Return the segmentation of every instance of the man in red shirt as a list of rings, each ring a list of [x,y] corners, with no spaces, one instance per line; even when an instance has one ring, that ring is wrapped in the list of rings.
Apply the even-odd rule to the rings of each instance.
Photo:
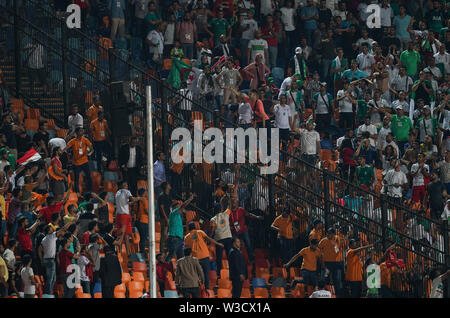
[[[81,240],[81,244],[89,244],[89,238],[91,234],[95,234],[99,232],[98,222],[94,220],[94,221],[89,222],[88,227],[88,231],[86,231],[83,235]]]
[[[254,258],[254,255],[249,236],[248,230],[246,226],[245,219],[246,216],[252,218],[259,219],[263,219],[263,216],[257,216],[253,214],[248,212],[243,208],[238,206],[238,202],[235,197],[229,201],[231,201],[231,212],[229,216],[230,227],[233,237],[237,237],[244,241],[250,262],[253,262]]]
[[[78,259],[80,255],[80,246],[79,244],[76,254],[72,253],[69,249],[74,238],[70,237],[62,240],[62,244],[63,248],[60,250],[58,255],[59,261],[60,272],[62,276],[62,280],[64,288],[63,298],[73,298],[75,291],[75,282],[71,278],[74,268],[73,269],[72,259]]]
[[[165,290],[165,285],[167,278],[167,272],[171,272],[173,276],[173,272],[170,265],[164,261],[164,254],[160,253],[156,256],[157,261],[156,268],[157,281],[159,285],[159,290],[161,291]]]
[[[63,207],[69,197],[70,191],[67,191],[66,195],[63,200],[59,202],[55,202],[55,198],[53,197],[47,197],[47,207],[42,208],[39,213],[39,217],[43,216],[44,219],[46,224],[47,224],[51,223],[52,219],[52,214],[55,212],[60,212],[62,207]]]
[[[31,234],[33,234],[37,227],[40,223],[40,219],[37,219],[35,223],[30,227],[29,226],[29,222],[27,218],[25,217],[20,217],[18,221],[18,224],[17,239],[20,245],[21,249],[21,257],[23,258],[24,255],[28,254],[32,257],[33,248],[31,240]]]

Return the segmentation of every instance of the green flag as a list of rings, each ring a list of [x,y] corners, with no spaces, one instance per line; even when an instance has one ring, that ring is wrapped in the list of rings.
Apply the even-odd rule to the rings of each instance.
[[[169,84],[176,89],[180,89],[182,81],[186,82],[188,78],[190,71],[192,68],[191,66],[185,63],[181,60],[173,57],[172,62],[173,60],[172,67],[168,76],[167,82]]]

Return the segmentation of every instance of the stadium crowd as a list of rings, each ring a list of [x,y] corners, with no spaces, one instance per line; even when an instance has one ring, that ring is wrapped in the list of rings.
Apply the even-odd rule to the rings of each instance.
[[[198,100],[206,110],[204,119],[211,120],[213,111],[220,112],[224,127],[231,124],[243,127],[279,128],[283,150],[318,168],[325,168],[350,184],[356,184],[365,190],[385,195],[395,204],[406,206],[439,225],[450,219],[450,103],[449,4],[445,1],[236,0],[151,1],[147,0],[74,0],[81,8],[83,25],[94,19],[99,23],[96,36],[111,39],[139,38],[144,44],[138,56],[170,85],[190,98],[168,110],[185,114],[202,109],[191,100]],[[113,297],[123,282],[123,258],[132,258],[138,251],[147,260],[148,214],[149,205],[143,171],[145,155],[135,136],[121,147],[117,159],[113,154],[110,127],[99,96],[94,96],[92,105],[85,105],[81,78],[70,92],[72,112],[67,121],[69,132],[65,138],[50,136],[47,121],[41,121],[36,132],[30,133],[9,101],[7,82],[0,76],[0,108],[3,114],[0,132],[0,205],[1,211],[0,296],[20,295],[33,299],[40,288],[45,295],[52,295],[61,284],[64,297],[73,298],[78,290],[71,282],[74,268],[84,294],[95,294],[101,281],[102,297]],[[253,174],[231,164],[216,180],[212,179],[213,164],[172,164],[169,153],[158,151],[154,165],[155,205],[160,232],[157,260],[158,288],[162,295],[172,281],[184,297],[207,294],[212,278],[232,281],[230,297],[240,297],[260,263],[268,260],[254,246],[269,228],[277,234],[276,251],[269,258],[292,279],[291,294],[305,287],[310,297],[331,297],[325,286],[333,285],[333,295],[340,297],[422,297],[418,285],[428,283],[426,297],[443,298],[448,274],[445,268],[424,266],[419,274],[406,271],[393,246],[382,252],[357,229],[324,228],[324,220],[303,214],[285,202],[270,212],[267,183]],[[422,226],[418,239],[443,252],[443,234],[437,226],[415,224],[411,218],[392,226],[406,234],[409,227]],[[381,265],[381,287],[366,288],[366,267],[372,264]],[[365,10],[372,2],[380,5],[381,28],[366,28],[369,15]],[[343,205],[351,209],[361,209],[358,199],[342,189]],[[282,156],[296,181],[308,183],[309,179],[288,162],[288,156]],[[33,48],[30,69],[42,66],[41,51]],[[183,177],[187,170],[193,171],[192,187],[186,193]],[[212,220],[200,221],[194,207],[214,214]],[[71,1],[54,1],[55,11],[63,11]],[[36,72],[36,76],[45,88],[47,75]],[[300,274],[290,270],[293,263],[302,269]],[[398,282],[408,280],[408,289]],[[99,177],[112,182],[97,183]],[[134,88],[142,94],[142,87],[135,84]],[[287,168],[281,174],[292,177]],[[222,271],[225,263],[230,271]]]

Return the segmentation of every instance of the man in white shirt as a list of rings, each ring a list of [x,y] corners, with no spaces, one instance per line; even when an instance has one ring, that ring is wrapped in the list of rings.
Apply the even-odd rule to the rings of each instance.
[[[350,85],[349,81],[344,80],[344,88],[338,91],[336,101],[339,107],[339,127],[343,129],[353,128],[353,105],[357,105],[356,95],[353,90],[353,86]]]
[[[439,65],[439,64],[443,64],[444,68],[446,74],[449,74],[450,72],[450,55],[446,50],[445,44],[442,44],[439,49],[439,52],[433,55],[436,64]],[[445,74],[443,74],[444,75],[445,77]]]
[[[384,183],[387,188],[387,193],[389,197],[393,199],[397,203],[401,204],[401,199],[403,195],[402,191],[404,186],[408,184],[408,180],[404,172],[400,171],[400,161],[396,160],[395,167],[387,172],[384,178]]]
[[[425,157],[421,152],[418,156],[418,162],[411,166],[411,176],[413,177],[412,198],[412,202],[420,202],[424,203],[425,193],[426,195],[426,190],[424,182],[424,177],[429,177],[430,171],[429,166],[425,162]]]
[[[83,118],[81,114],[79,114],[79,110],[78,105],[74,104],[73,106],[72,104],[72,113],[68,118],[68,126],[70,131],[68,132],[74,132],[76,127],[83,127]]]
[[[149,46],[149,51],[151,55],[151,58],[155,66],[159,68],[162,64],[162,59],[164,48],[164,32],[166,28],[167,24],[166,22],[161,22],[156,29],[149,32],[147,36],[146,41]]]
[[[399,72],[397,76],[392,80],[391,85],[391,91],[392,93],[392,89],[394,94],[400,94],[401,91],[405,92],[406,95],[409,96],[413,85],[413,81],[411,77],[406,74],[406,69],[403,65],[399,68]],[[408,105],[408,109],[409,111],[409,107]]]
[[[373,55],[368,52],[368,44],[365,42],[361,44],[362,50],[362,52],[357,56],[356,60],[360,69],[364,72],[369,76],[371,75],[372,71],[372,65],[376,63],[376,62]]]
[[[331,298],[331,292],[325,289],[326,284],[324,280],[320,280],[318,283],[319,290],[313,292],[309,297],[310,298]]]
[[[393,17],[394,17],[393,11],[389,4],[387,0],[382,0],[382,4],[380,8],[380,17],[381,27],[384,28],[391,27]]]
[[[381,91],[377,88],[374,93],[374,98],[369,101],[367,106],[368,106],[371,119],[371,122],[375,125],[379,125],[381,122],[381,115],[385,113],[386,112],[392,112],[389,104],[385,99],[381,98]]]
[[[368,132],[370,135],[369,141],[370,139],[371,146],[375,147],[376,145],[377,136],[378,132],[376,126],[371,123],[370,116],[366,116],[364,124],[358,127],[358,138],[363,138],[363,133]]]
[[[443,281],[447,279],[450,275],[450,270],[449,270],[445,273],[441,275],[439,270],[437,269],[436,269],[433,276],[435,277],[432,281],[431,289],[430,298],[444,298],[444,286]]]
[[[311,165],[315,166],[318,157],[320,153],[321,146],[320,145],[320,136],[318,132],[314,129],[315,125],[313,121],[309,120],[306,125],[306,129],[302,128],[298,129],[294,129],[301,137],[302,157],[305,161]]]
[[[163,182],[167,181],[165,169],[164,162],[166,158],[165,154],[161,151],[158,151],[156,155],[157,160],[155,162],[153,167],[154,173],[153,178],[154,176],[154,183],[155,191],[156,195],[159,195],[161,191],[160,187],[162,183]]]
[[[55,231],[51,225],[47,225],[44,229],[44,233],[45,235],[39,247],[38,254],[40,258],[46,274],[45,287],[45,294],[53,295],[53,288],[56,281],[56,264],[55,259],[57,251],[56,241],[63,235],[70,225],[74,224],[74,222],[70,222],[63,227]]]
[[[124,227],[125,229],[125,233],[124,237],[127,255],[130,255],[130,244],[129,240],[132,234],[131,217],[130,213],[129,204],[144,200],[144,197],[133,197],[131,193],[128,189],[128,183],[124,181],[121,186],[121,189],[117,191],[115,196],[116,210],[116,229],[121,232]]]
[[[244,56],[242,61],[247,61],[246,57],[248,56],[244,55],[247,53],[249,41],[254,39],[255,37],[255,33],[258,28],[258,23],[254,20],[253,15],[253,11],[249,10],[246,16],[243,16],[242,20],[240,23],[241,27],[243,30],[242,35],[240,39],[241,47],[241,52]]]

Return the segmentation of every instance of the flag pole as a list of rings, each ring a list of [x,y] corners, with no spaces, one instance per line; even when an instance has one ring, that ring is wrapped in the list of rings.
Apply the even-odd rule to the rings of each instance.
[[[156,285],[156,259],[155,250],[156,246],[155,237],[155,220],[154,197],[153,168],[153,138],[152,115],[152,103],[151,86],[146,86],[146,91],[147,137],[147,141],[146,145],[147,149],[147,173],[148,191],[149,213],[149,220],[148,224],[149,228],[149,278],[150,282],[149,286],[151,298],[157,298]]]

